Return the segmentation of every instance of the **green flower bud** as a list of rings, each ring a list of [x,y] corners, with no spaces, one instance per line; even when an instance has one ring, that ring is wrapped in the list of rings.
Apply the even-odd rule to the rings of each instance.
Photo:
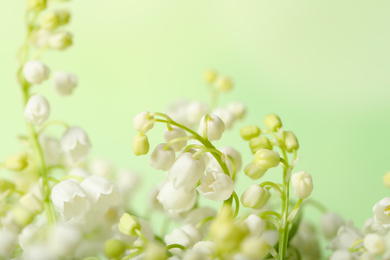
[[[59,32],[50,36],[48,42],[50,47],[54,49],[63,50],[67,48],[72,45],[73,41],[73,37],[71,33],[67,32]]]
[[[59,18],[60,25],[65,25],[69,23],[70,19],[70,14],[69,10],[66,9],[56,10],[57,15]]]
[[[284,134],[284,141],[286,148],[287,152],[291,153],[295,150],[298,150],[299,146],[298,140],[297,139],[294,133],[290,131],[285,131]]]
[[[241,250],[242,254],[250,258],[251,259],[264,259],[265,256],[269,253],[270,249],[270,245],[266,243],[266,242],[263,238],[255,237],[247,237],[241,244]]]
[[[116,239],[112,239],[105,242],[105,253],[108,257],[113,258],[120,258],[120,257],[126,250],[126,244],[122,241]]]
[[[259,136],[261,137],[256,137],[251,139],[249,143],[249,145],[253,154],[254,154],[260,149],[265,149],[272,150],[272,146],[268,138],[264,136]]]
[[[216,244],[216,245],[221,252],[230,253],[238,250],[241,242],[246,236],[249,232],[248,228],[245,224],[241,223],[234,223],[232,219],[219,218],[215,219],[210,228],[210,234]]]
[[[233,86],[233,82],[227,77],[219,77],[215,83],[215,85],[216,89],[222,92],[227,92],[231,90]]]
[[[6,159],[5,163],[5,167],[10,170],[15,171],[21,171],[25,169],[28,165],[28,158],[27,154],[21,153],[23,154],[18,154],[10,156]]]
[[[13,190],[15,188],[15,184],[4,179],[0,179],[0,192],[3,192],[7,190]]]
[[[143,155],[147,154],[149,150],[149,144],[148,139],[146,135],[138,134],[134,137],[134,138],[132,146],[133,151],[136,156]]]
[[[217,72],[213,70],[207,70],[204,74],[204,79],[206,83],[210,84],[214,82],[215,82],[215,81],[217,77]]]
[[[266,149],[260,149],[255,153],[255,157],[254,162],[258,168],[267,169],[272,168],[278,166],[280,161],[280,157],[278,152]]]
[[[12,212],[13,214],[13,219],[16,224],[20,227],[24,227],[31,223],[33,220],[35,216],[35,215],[30,212],[29,210],[24,208],[20,206],[16,206],[18,207],[13,208]]]
[[[273,131],[277,131],[278,128],[282,127],[282,124],[280,119],[276,114],[272,113],[265,117],[263,123],[264,121],[265,126],[269,129]]]
[[[146,249],[145,254],[143,259],[146,260],[165,260],[168,258],[165,248],[157,244],[153,243],[150,243]]]
[[[265,173],[268,170],[266,169],[260,168],[253,162],[252,162],[246,166],[244,170],[245,174],[249,177],[254,180],[261,178]]]
[[[242,128],[241,127],[240,133],[241,137],[245,140],[247,141],[251,139],[259,136],[261,132],[259,128],[256,126],[246,126]]]
[[[45,9],[46,9],[47,5],[47,1],[45,0],[28,0],[27,4],[27,8],[32,11],[39,12]]]
[[[268,201],[270,197],[270,192],[266,189],[263,188],[256,184],[252,184],[242,195],[241,197],[241,201],[244,207],[247,207],[255,209],[260,209],[265,206]]]
[[[118,226],[119,231],[124,234],[126,235],[133,236],[137,236],[137,234],[136,230],[140,230],[141,229],[141,225],[137,218],[134,216],[127,213],[124,213],[120,219]]]
[[[50,30],[54,30],[58,28],[60,26],[64,25],[68,23],[70,19],[70,14],[68,10],[58,10],[56,11],[50,12],[43,15],[41,19],[40,24],[43,29]]]
[[[36,215],[42,212],[43,211],[43,207],[41,201],[38,200],[33,194],[29,193],[27,193],[27,194],[20,198],[19,202],[22,207],[28,210],[33,214]]]

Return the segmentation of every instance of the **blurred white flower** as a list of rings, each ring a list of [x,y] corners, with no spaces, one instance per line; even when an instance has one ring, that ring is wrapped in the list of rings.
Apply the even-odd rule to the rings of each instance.
[[[17,244],[17,234],[5,229],[0,229],[0,259],[10,259],[11,256],[14,249]]]
[[[364,241],[363,243],[365,248],[371,253],[377,255],[381,255],[385,253],[386,249],[386,241],[384,237],[380,235],[375,233],[370,233],[372,234],[368,234],[364,237]]]
[[[82,128],[81,128],[77,126],[73,126],[68,129],[63,135],[61,139],[61,146],[64,151],[69,155],[73,162],[73,163],[77,163],[82,160],[86,159],[85,158],[89,153],[91,148],[91,144],[87,135]]]
[[[73,168],[69,171],[68,175],[73,176],[77,176],[83,178],[83,179],[89,177],[90,175],[91,174],[84,169],[79,167],[75,167]]]
[[[72,43],[73,37],[71,33],[63,31],[64,32],[58,32],[50,35],[48,40],[48,44],[50,47],[51,48],[59,50],[63,50],[70,46]]]
[[[192,101],[194,102],[189,103],[186,108],[186,113],[187,121],[189,122],[190,126],[194,126],[194,125],[198,124],[202,117],[209,112],[209,109],[207,105],[201,102],[197,101]]]
[[[374,205],[373,209],[374,217],[375,221],[376,221],[384,226],[385,228],[390,227],[390,197],[385,197]]]
[[[235,118],[233,114],[227,109],[225,108],[220,107],[213,110],[212,113],[213,114],[219,117],[224,123],[226,129],[230,129],[232,127],[235,120]]]
[[[150,112],[148,111],[143,111],[136,115],[133,120],[133,126],[135,130],[141,132],[142,130],[144,134],[153,128],[154,124],[153,119],[154,121],[154,117],[150,115]]]
[[[68,179],[60,182],[52,188],[51,197],[52,201],[54,205],[62,216],[65,221],[74,218],[79,220],[82,219],[89,209],[90,205],[87,196],[82,188],[79,183],[73,180]]]
[[[172,233],[165,236],[164,239],[167,245],[175,244],[179,244],[182,245],[187,248],[191,248],[194,244],[202,239],[200,231],[190,224],[186,224],[179,228],[173,230]],[[180,254],[181,249],[175,248],[169,251],[175,254]]]
[[[330,212],[328,212],[322,215],[321,224],[322,231],[325,237],[325,238],[329,240],[334,238],[337,234],[338,229],[342,226],[344,225],[344,220],[336,213]]]
[[[82,240],[82,234],[79,228],[75,226],[67,224],[57,224],[51,232],[49,236],[48,243],[48,249],[53,252],[54,255],[58,257],[65,257],[73,255],[76,249]]]
[[[28,60],[24,65],[23,70],[23,74],[27,81],[32,84],[39,84],[41,83],[48,78],[50,74],[50,70],[46,65],[41,62],[37,60]]]
[[[207,115],[203,116],[200,121],[199,125],[198,134],[202,136],[206,133],[208,140],[212,141],[217,140],[219,140],[222,136],[222,135],[225,130],[225,125],[223,121],[217,116],[213,114],[211,114],[207,116],[209,117],[208,118],[205,123],[205,118]]]
[[[63,95],[63,96],[72,94],[72,93],[74,89],[77,85],[77,78],[75,74],[70,73],[62,71],[57,71],[59,72],[54,73],[52,81],[53,87],[58,94]]]
[[[232,147],[226,146],[219,149],[226,157],[225,158],[225,161],[228,166],[229,169],[233,168],[232,167],[232,163],[230,159],[230,158],[227,157],[228,156],[232,157],[233,160],[236,168],[236,172],[239,172],[242,167],[242,158],[240,153],[235,149]]]
[[[217,201],[221,201],[225,200],[229,198],[233,192],[234,188],[234,183],[230,176],[227,175],[222,172],[216,171],[212,169],[207,169],[204,174],[200,179],[201,183],[197,188],[197,191],[204,197],[211,200]]]
[[[164,207],[168,212],[177,213],[190,210],[195,204],[196,200],[196,192],[194,188],[189,191],[182,189],[176,189],[174,186],[173,181],[168,181],[162,186],[158,195],[157,194],[157,199]]]
[[[355,259],[353,255],[349,251],[345,249],[335,251],[330,257],[329,260],[353,260]]]
[[[352,221],[347,221],[345,225],[339,228],[337,235],[329,244],[327,248],[333,251],[340,250],[349,250],[349,249],[355,241],[359,240],[359,239],[363,238],[363,236],[360,231],[356,228],[354,226]]]
[[[108,161],[103,159],[94,159],[89,165],[89,167],[88,167],[92,174],[105,177],[107,178],[114,174],[114,168],[111,162]]]
[[[51,33],[50,31],[44,29],[40,29],[34,36],[34,42],[37,48],[43,48],[47,46],[48,44]]]
[[[265,229],[265,221],[257,215],[253,214],[251,214],[242,222],[245,224],[246,224],[250,232],[250,235],[259,237],[262,236],[263,233]]]
[[[232,102],[228,104],[227,109],[234,115],[236,119],[240,119],[243,118],[246,112],[246,108],[244,103],[240,102]]]
[[[161,143],[156,146],[149,158],[149,164],[156,169],[166,171],[170,169],[173,164],[175,160],[175,153],[174,149],[170,146],[166,150],[165,148],[166,144],[165,143]]]
[[[178,127],[174,126],[172,126],[171,129],[166,129],[164,133],[164,138],[167,143],[174,139],[186,137],[187,136],[186,132],[182,129]],[[177,142],[176,142],[171,145],[175,152],[181,151],[187,144],[187,141],[185,140]]]
[[[46,98],[40,95],[37,94],[30,97],[25,107],[24,116],[27,122],[31,123],[38,126],[44,123],[48,118],[50,114],[50,107],[49,103]]]
[[[59,140],[45,135],[39,135],[39,140],[45,160],[45,163],[49,166],[58,165],[60,164],[63,153]]]

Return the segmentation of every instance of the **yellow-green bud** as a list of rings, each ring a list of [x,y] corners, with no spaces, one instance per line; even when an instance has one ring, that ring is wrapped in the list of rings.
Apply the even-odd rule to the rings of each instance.
[[[265,206],[268,201],[270,197],[270,193],[267,189],[263,188],[256,184],[252,184],[242,195],[241,197],[241,201],[244,207],[247,207],[255,209],[260,209]]]
[[[35,215],[30,212],[29,210],[19,206],[16,207],[12,209],[13,216],[13,221],[20,227],[24,227],[31,223],[33,220]]]
[[[255,237],[249,237],[245,239],[244,239],[242,243],[241,244],[241,250],[242,254],[250,258],[251,259],[262,259],[269,253],[270,247],[263,238]]]
[[[223,252],[228,253],[233,252],[238,250],[241,242],[249,232],[248,228],[245,224],[241,223],[234,223],[232,219],[225,219],[217,218],[212,224],[210,228],[210,233],[219,250]]]
[[[217,72],[213,70],[207,70],[204,74],[204,79],[206,83],[210,84],[214,82],[216,80],[217,76]]]
[[[278,152],[266,149],[260,149],[255,153],[255,157],[254,162],[259,168],[266,169],[272,168],[278,166],[280,161],[280,156]]]
[[[23,154],[16,154],[8,157],[5,162],[5,167],[10,170],[15,171],[21,171],[25,169],[28,165],[28,158],[27,154],[21,153]]]
[[[120,258],[120,257],[126,250],[126,244],[122,241],[116,239],[112,239],[105,242],[105,253],[108,257],[113,258]]]
[[[149,142],[147,136],[142,134],[137,134],[134,138],[132,145],[132,147],[134,154],[138,156],[147,154],[149,150]]]
[[[227,77],[221,76],[223,77],[219,77],[215,83],[215,85],[216,89],[222,92],[227,92],[231,90],[233,86],[233,82]]]
[[[265,126],[269,129],[273,131],[277,131],[278,129],[278,128],[282,127],[282,124],[280,119],[276,114],[272,113],[265,117],[263,123],[264,121]]]
[[[272,150],[272,146],[268,138],[264,136],[262,136],[253,138],[249,141],[249,145],[253,154],[254,154],[260,149],[265,149]]]
[[[146,260],[166,260],[168,257],[165,248],[157,244],[153,243],[152,243],[147,246],[143,259]]]
[[[27,194],[20,198],[19,202],[22,207],[28,210],[33,214],[36,215],[42,212],[43,211],[43,207],[41,201],[38,200],[33,194],[29,193],[27,193]]]
[[[54,30],[60,26],[60,23],[58,15],[57,16],[56,12],[49,12],[42,16],[41,21],[40,19],[40,24],[43,29],[50,30]]]
[[[61,9],[56,11],[57,15],[59,18],[60,25],[65,25],[69,23],[70,19],[70,14],[69,10],[65,9]]]
[[[47,4],[46,2],[48,1],[44,0],[28,0],[27,4],[27,8],[32,11],[38,12],[43,10],[46,9]]]
[[[383,181],[384,185],[388,188],[390,188],[390,171],[386,173],[383,177]]]
[[[11,182],[4,179],[0,179],[0,192],[3,192],[7,190],[13,190],[15,188],[15,184]]]
[[[294,133],[290,131],[286,131],[285,133],[284,131],[284,141],[286,148],[287,152],[291,153],[295,150],[298,150],[299,146],[298,140],[297,139]]]
[[[261,132],[259,128],[260,127],[254,126],[246,126],[242,128],[241,127],[240,133],[241,137],[245,140],[247,141],[251,139],[259,136]]]
[[[133,236],[137,236],[137,234],[136,230],[140,230],[141,229],[141,225],[137,218],[134,216],[127,213],[124,213],[120,219],[118,226],[119,231],[124,234],[126,235]]]
[[[258,167],[254,162],[252,162],[246,166],[244,170],[245,174],[249,177],[254,180],[261,178],[265,173],[267,170],[268,169],[263,169]]]
[[[67,32],[59,32],[54,34],[49,37],[49,46],[54,49],[63,50],[67,48],[72,45],[73,39],[73,37],[71,33]]]

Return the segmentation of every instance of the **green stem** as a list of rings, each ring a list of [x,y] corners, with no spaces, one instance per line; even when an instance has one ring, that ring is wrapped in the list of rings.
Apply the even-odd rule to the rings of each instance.
[[[280,221],[282,218],[282,216],[278,213],[274,211],[265,211],[259,214],[260,219],[261,218],[264,218],[266,216],[272,215],[277,217]]]
[[[282,199],[282,200],[286,199],[284,198],[284,194],[282,190],[278,185],[273,182],[269,181],[267,181],[262,183],[261,182],[260,187],[262,187],[263,188],[267,186],[270,186],[276,190],[274,191],[277,191]]]
[[[233,219],[235,219],[237,216],[239,212],[240,203],[238,202],[240,202],[238,196],[234,190],[232,194],[232,195],[235,201],[235,211],[233,215]]]
[[[137,234],[142,240],[146,245],[149,244],[148,240],[146,238],[142,233],[141,231],[137,229],[138,230],[135,230]]]
[[[39,131],[38,129],[38,134],[39,134],[43,133],[46,129],[48,127],[52,125],[61,125],[65,127],[67,130],[69,127],[70,126],[66,123],[60,120],[51,120],[46,122],[40,127]]]
[[[186,249],[183,245],[179,244],[171,244],[167,246],[166,245],[166,250],[169,250],[173,248],[178,248],[184,251]]]

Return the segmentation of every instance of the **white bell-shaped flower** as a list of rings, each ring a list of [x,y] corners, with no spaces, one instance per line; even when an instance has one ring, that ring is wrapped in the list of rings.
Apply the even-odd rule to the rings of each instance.
[[[133,126],[135,130],[141,132],[142,130],[144,134],[153,128],[154,124],[153,122],[154,118],[155,117],[151,116],[149,111],[143,111],[135,116],[133,122]]]
[[[192,101],[194,102],[189,103],[186,108],[187,109],[186,113],[187,121],[188,121],[190,125],[194,125],[198,124],[202,117],[209,112],[209,109],[207,105],[201,102],[197,101]]]
[[[39,140],[45,160],[45,163],[50,166],[55,165],[59,165],[61,161],[63,154],[59,140],[45,135],[39,135]]]
[[[364,237],[364,241],[363,243],[365,248],[371,253],[377,255],[381,255],[385,253],[386,249],[386,241],[384,237],[378,234],[374,233],[370,234],[368,234]]]
[[[68,154],[73,162],[74,163],[76,163],[80,161],[85,159],[85,158],[89,153],[91,148],[91,144],[89,140],[88,136],[84,131],[83,129],[77,126],[73,126],[68,129],[63,135],[61,139],[61,146],[64,151]]]
[[[168,174],[168,180],[172,181],[175,189],[184,189],[185,191],[189,191],[193,189],[200,179],[205,170],[205,164],[202,157],[194,158],[192,152],[185,152],[179,156],[173,164]]]
[[[174,149],[170,146],[166,150],[165,148],[166,144],[164,143],[160,143],[162,144],[158,144],[154,150],[149,158],[149,164],[156,169],[166,171],[170,169],[173,164],[175,160],[175,153]]]
[[[212,259],[211,256],[215,255],[216,251],[217,253],[217,248],[215,242],[213,241],[200,241],[196,243],[195,243],[192,249],[195,252],[202,257],[200,258],[203,259]]]
[[[352,253],[347,250],[337,250],[330,256],[329,260],[353,260],[355,259]]]
[[[386,235],[388,232],[388,230],[381,224],[376,221],[375,220],[373,216],[372,218],[368,218],[364,223],[363,227],[363,231],[365,234],[372,233],[377,233],[381,235]]]
[[[50,70],[46,65],[41,62],[37,60],[28,60],[24,65],[23,70],[23,74],[27,81],[32,84],[39,84],[41,83],[48,78],[50,74]]]
[[[40,125],[44,123],[48,118],[50,114],[50,107],[49,103],[46,98],[40,95],[37,94],[30,97],[25,107],[24,116],[27,122],[34,124],[39,126]]]
[[[235,117],[228,109],[220,107],[212,111],[212,114],[217,115],[224,123],[226,129],[230,129],[233,125],[235,120]]]
[[[77,85],[77,78],[75,74],[70,73],[62,71],[57,71],[59,72],[54,73],[52,81],[53,87],[57,93],[63,96],[69,95],[72,94],[72,93],[74,89]]]
[[[374,217],[375,221],[376,221],[384,226],[385,228],[390,227],[390,197],[385,197],[374,205],[373,209]]]
[[[178,127],[174,126],[172,126],[171,129],[167,129],[164,133],[164,138],[167,143],[175,139],[179,138],[183,138],[187,136],[186,132],[182,129]],[[187,144],[187,140],[183,140],[174,143],[170,146],[174,149],[175,152],[181,151]]]
[[[223,121],[217,116],[213,114],[209,114],[211,115],[205,115],[205,116],[201,118],[199,126],[198,135],[199,133],[202,137],[206,132],[207,137],[210,141],[219,140],[222,136],[222,135],[225,130],[225,125]],[[205,117],[208,116],[207,122],[205,122]]]
[[[5,229],[0,229],[0,259],[10,259],[15,247],[17,244],[17,234]]]
[[[294,192],[295,196],[300,199],[304,199],[308,197],[311,193],[313,189],[312,175],[302,171],[297,173],[293,174],[291,179]]]
[[[54,205],[62,216],[65,221],[74,218],[79,220],[83,218],[83,217],[90,208],[90,204],[86,194],[78,182],[68,179],[59,183],[52,188],[51,197],[52,201]]]
[[[235,149],[231,147],[227,146],[220,148],[220,150],[224,155],[225,153],[226,158],[225,160],[228,165],[228,168],[232,168],[233,167],[229,167],[232,163],[230,159],[230,158],[227,157],[227,155],[231,157],[233,159],[235,167],[236,167],[236,172],[240,171],[240,170],[242,167],[242,158],[240,153]]]
[[[52,251],[55,256],[60,257],[66,257],[74,254],[75,250],[76,250],[82,240],[82,234],[80,229],[75,226],[67,224],[60,224],[55,226],[49,236],[48,242],[50,251]]]
[[[113,183],[104,177],[100,176],[93,175],[85,179],[81,182],[81,186],[84,190],[88,198],[92,205],[93,209],[99,212],[104,213],[112,206],[118,205],[119,201],[119,192],[117,186]]]
[[[247,207],[256,209],[260,209],[265,206],[265,205],[270,197],[270,193],[268,190],[261,187],[257,184],[253,184],[242,194],[241,199],[241,201],[244,207]]]
[[[218,201],[223,201],[229,198],[233,192],[234,188],[234,183],[230,176],[227,175],[222,172],[216,171],[212,169],[207,169],[204,175],[200,178],[201,184],[197,187],[197,191],[204,197],[211,200]]]
[[[322,231],[325,237],[325,238],[329,240],[334,238],[337,234],[338,229],[342,226],[344,225],[344,220],[336,213],[328,212],[322,215],[321,224]]]
[[[89,168],[90,172],[94,175],[102,176],[107,178],[114,174],[114,167],[110,161],[103,159],[94,159],[90,164],[88,168]]]
[[[172,233],[165,236],[164,239],[167,245],[175,244],[179,244],[182,245],[187,248],[191,248],[195,243],[201,240],[201,235],[200,231],[190,224],[186,224],[179,228],[173,230]],[[180,254],[181,249],[173,249],[169,251],[177,254]]]
[[[189,191],[182,189],[176,189],[174,186],[173,181],[168,181],[161,187],[160,191],[157,196],[157,200],[163,205],[165,210],[173,213],[177,213],[187,211],[191,209],[195,205],[196,199],[196,192],[194,188]]]
[[[255,214],[251,214],[242,222],[245,224],[246,224],[250,232],[250,235],[253,236],[261,237],[265,229],[265,221],[257,215]]]
[[[327,248],[333,251],[340,250],[349,250],[349,249],[355,241],[360,239],[364,237],[363,236],[360,231],[356,228],[354,226],[352,222],[353,221],[347,221],[345,225],[339,228],[337,235],[329,244]]]
[[[235,118],[239,119],[243,118],[246,112],[246,108],[244,104],[245,103],[239,102],[232,102],[228,104],[227,108],[235,117]]]

